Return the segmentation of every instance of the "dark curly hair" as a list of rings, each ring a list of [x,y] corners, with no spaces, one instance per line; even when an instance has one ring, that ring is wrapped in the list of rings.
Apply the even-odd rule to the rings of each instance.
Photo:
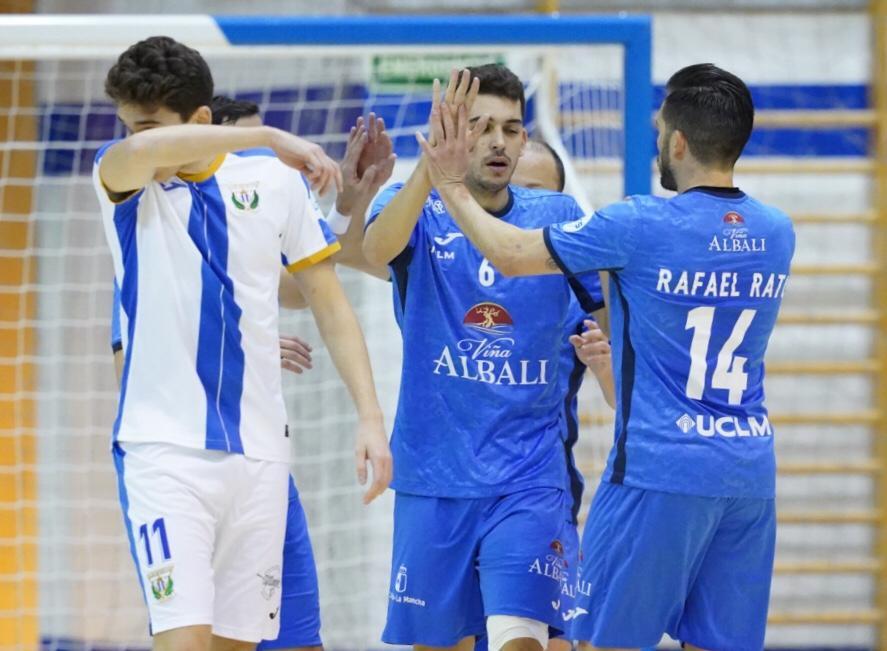
[[[259,115],[259,108],[257,104],[251,101],[234,99],[226,96],[221,95],[213,97],[211,107],[213,124],[220,125],[237,122],[240,119]]]
[[[515,101],[519,101],[522,119],[525,114],[526,103],[523,84],[517,76],[506,66],[496,63],[468,67],[472,78],[476,77],[480,78],[479,95],[489,95]]]
[[[187,121],[200,106],[210,106],[213,98],[213,79],[208,65],[199,53],[169,37],[155,36],[136,43],[123,52],[109,71],[105,83],[105,93],[117,104],[131,104],[154,110],[163,107],[179,114],[183,121]]]

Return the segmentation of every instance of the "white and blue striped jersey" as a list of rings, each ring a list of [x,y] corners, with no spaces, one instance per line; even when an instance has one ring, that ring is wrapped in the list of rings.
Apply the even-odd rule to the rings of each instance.
[[[117,205],[109,199],[99,177],[98,164],[108,145],[98,151],[93,177],[120,292],[120,329],[125,358],[118,412],[113,435],[115,441],[162,442],[193,448],[220,450],[266,460],[289,461],[290,453],[282,393],[278,324],[278,287],[281,262],[294,272],[323,260],[339,250],[301,174],[280,162],[271,150],[251,150],[219,157],[205,173],[152,182]]]

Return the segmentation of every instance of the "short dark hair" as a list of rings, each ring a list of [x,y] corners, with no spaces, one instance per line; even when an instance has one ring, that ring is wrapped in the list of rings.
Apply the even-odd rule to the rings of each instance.
[[[213,96],[213,80],[209,67],[199,52],[166,36],[155,36],[136,43],[123,52],[109,71],[105,83],[105,93],[117,104],[133,104],[153,110],[164,107],[177,113],[186,122],[200,106],[209,106]]]
[[[666,95],[662,108],[662,117],[668,130],[680,130],[687,139],[690,151],[697,160],[704,164],[718,164],[732,167],[741,154],[751,134],[754,120],[754,107],[750,91],[745,83],[738,77],[712,64],[707,63],[692,65],[681,69],[670,78],[666,86]]]
[[[246,100],[238,100],[225,96],[219,95],[212,98],[211,107],[213,124],[219,125],[236,122],[240,119],[255,116],[259,114],[259,106],[254,102]]]
[[[563,161],[555,149],[545,141],[536,139],[534,139],[527,142],[530,147],[542,149],[546,151],[552,157],[556,169],[558,184],[557,190],[560,192],[564,191],[566,182],[565,173],[565,169]]]
[[[520,102],[521,117],[524,117],[526,103],[523,84],[520,80],[512,71],[502,64],[492,63],[478,66],[473,66],[468,68],[472,78],[476,77],[480,79],[479,94],[500,97]]]

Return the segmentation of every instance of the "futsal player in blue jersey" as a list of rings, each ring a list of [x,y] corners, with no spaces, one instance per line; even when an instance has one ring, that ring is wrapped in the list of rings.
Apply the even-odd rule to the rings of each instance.
[[[739,78],[708,63],[680,69],[669,81],[656,121],[662,186],[679,193],[670,199],[647,196],[632,197],[578,220],[528,231],[489,217],[463,182],[474,138],[464,107],[443,107],[429,143],[419,136],[433,183],[447,209],[470,238],[504,273],[514,276],[607,269],[611,271],[613,344],[618,400],[614,446],[592,506],[583,539],[582,579],[592,584],[591,594],[579,600],[589,613],[575,620],[572,635],[599,648],[635,648],[655,643],[664,632],[693,649],[747,651],[763,649],[775,540],[773,432],[764,403],[764,356],[783,295],[795,244],[792,222],[782,211],[757,201],[734,186],[732,169],[752,131],[754,108],[748,88]]]
[[[429,183],[425,161],[421,161],[407,182],[386,189],[373,206],[364,241],[364,252],[371,263],[387,264],[391,270],[396,316],[405,342],[401,388],[392,441],[395,464],[395,522],[388,618],[383,641],[425,647],[472,648],[475,636],[487,632],[490,650],[544,649],[551,629],[564,629],[558,600],[565,580],[563,538],[569,516],[565,456],[562,438],[564,392],[558,367],[574,291],[588,313],[600,309],[598,277],[507,279],[468,242]],[[503,66],[490,64],[451,78],[446,95],[450,100],[489,114],[491,119],[475,122],[478,140],[466,178],[486,210],[503,220],[524,227],[540,227],[582,215],[577,203],[566,195],[508,185],[527,138],[523,124],[524,100],[522,82]]]

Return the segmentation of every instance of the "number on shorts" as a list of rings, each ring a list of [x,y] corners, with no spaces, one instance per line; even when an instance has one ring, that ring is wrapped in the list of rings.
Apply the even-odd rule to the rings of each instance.
[[[151,533],[149,533],[149,525],[146,523],[141,525],[139,529],[139,536],[144,546],[146,559],[149,566],[154,564],[151,546],[151,534],[155,537],[159,538],[163,560],[168,562],[171,558],[167,534],[165,528],[165,523],[163,518],[157,518],[150,527]]]

